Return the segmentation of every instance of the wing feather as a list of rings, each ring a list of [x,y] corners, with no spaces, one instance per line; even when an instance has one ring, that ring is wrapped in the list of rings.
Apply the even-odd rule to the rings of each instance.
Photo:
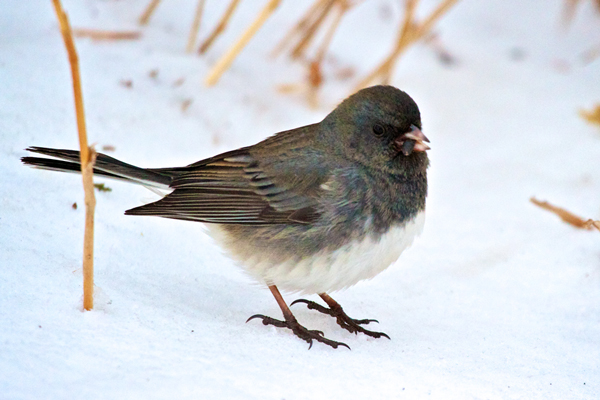
[[[177,219],[226,224],[278,224],[287,223],[310,224],[319,218],[318,205],[319,184],[326,179],[323,169],[323,164],[314,159],[307,167],[303,151],[310,143],[306,136],[314,131],[313,125],[295,130],[283,132],[254,146],[227,152],[208,159],[202,160],[181,168],[153,169],[152,172],[173,176],[170,186],[173,192],[156,202],[129,210],[125,213],[131,215],[151,215]],[[316,170],[318,179],[311,175],[307,184],[307,169],[312,165],[318,165],[320,169]]]

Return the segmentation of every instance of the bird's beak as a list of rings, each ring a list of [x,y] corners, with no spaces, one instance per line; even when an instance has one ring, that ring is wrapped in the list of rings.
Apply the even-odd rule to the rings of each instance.
[[[406,156],[410,155],[414,151],[425,151],[431,149],[425,142],[429,143],[429,140],[417,126],[411,124],[411,130],[397,138],[394,143],[395,143],[396,148],[400,151]]]

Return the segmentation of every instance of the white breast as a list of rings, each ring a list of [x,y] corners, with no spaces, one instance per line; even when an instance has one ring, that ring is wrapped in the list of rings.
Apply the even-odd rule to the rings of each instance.
[[[412,244],[414,238],[422,232],[426,214],[422,212],[403,226],[390,228],[384,235],[376,239],[369,235],[362,239],[351,242],[332,252],[327,253],[321,252],[302,260],[290,259],[276,265],[271,264],[260,254],[255,254],[244,260],[237,260],[246,271],[262,283],[278,285],[279,289],[291,292],[300,292],[305,294],[326,293],[346,288],[353,285],[362,280],[371,278],[378,274],[395,262],[403,251]],[[210,234],[219,242],[223,242],[222,231],[211,225]]]

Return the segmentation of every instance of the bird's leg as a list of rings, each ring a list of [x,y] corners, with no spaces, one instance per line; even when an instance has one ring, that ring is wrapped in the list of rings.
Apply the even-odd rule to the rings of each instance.
[[[359,320],[351,318],[344,312],[340,304],[335,301],[335,300],[325,293],[319,294],[319,295],[327,304],[329,308],[323,306],[315,302],[303,299],[298,299],[291,303],[291,305],[298,303],[305,303],[309,309],[313,309],[336,318],[338,325],[352,333],[356,334],[359,332],[375,338],[385,337],[391,339],[388,335],[382,332],[369,331],[361,326],[363,324],[368,324],[371,322],[378,322],[377,320],[371,319],[365,319]]]
[[[302,326],[298,322],[285,302],[279,291],[275,285],[268,286],[282,311],[284,317],[284,321],[279,320],[266,316],[258,314],[252,316],[245,322],[247,322],[255,318],[261,318],[264,325],[272,325],[277,327],[290,329],[295,335],[309,343],[309,350],[312,346],[313,340],[326,344],[334,348],[341,346],[347,347],[349,349],[351,348],[344,343],[335,341],[325,338],[322,331],[314,330],[309,330]]]

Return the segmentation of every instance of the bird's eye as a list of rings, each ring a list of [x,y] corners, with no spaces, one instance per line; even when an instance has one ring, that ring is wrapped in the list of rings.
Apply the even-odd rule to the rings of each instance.
[[[373,132],[375,136],[380,137],[385,133],[385,129],[382,125],[378,124],[375,124],[373,127]]]

